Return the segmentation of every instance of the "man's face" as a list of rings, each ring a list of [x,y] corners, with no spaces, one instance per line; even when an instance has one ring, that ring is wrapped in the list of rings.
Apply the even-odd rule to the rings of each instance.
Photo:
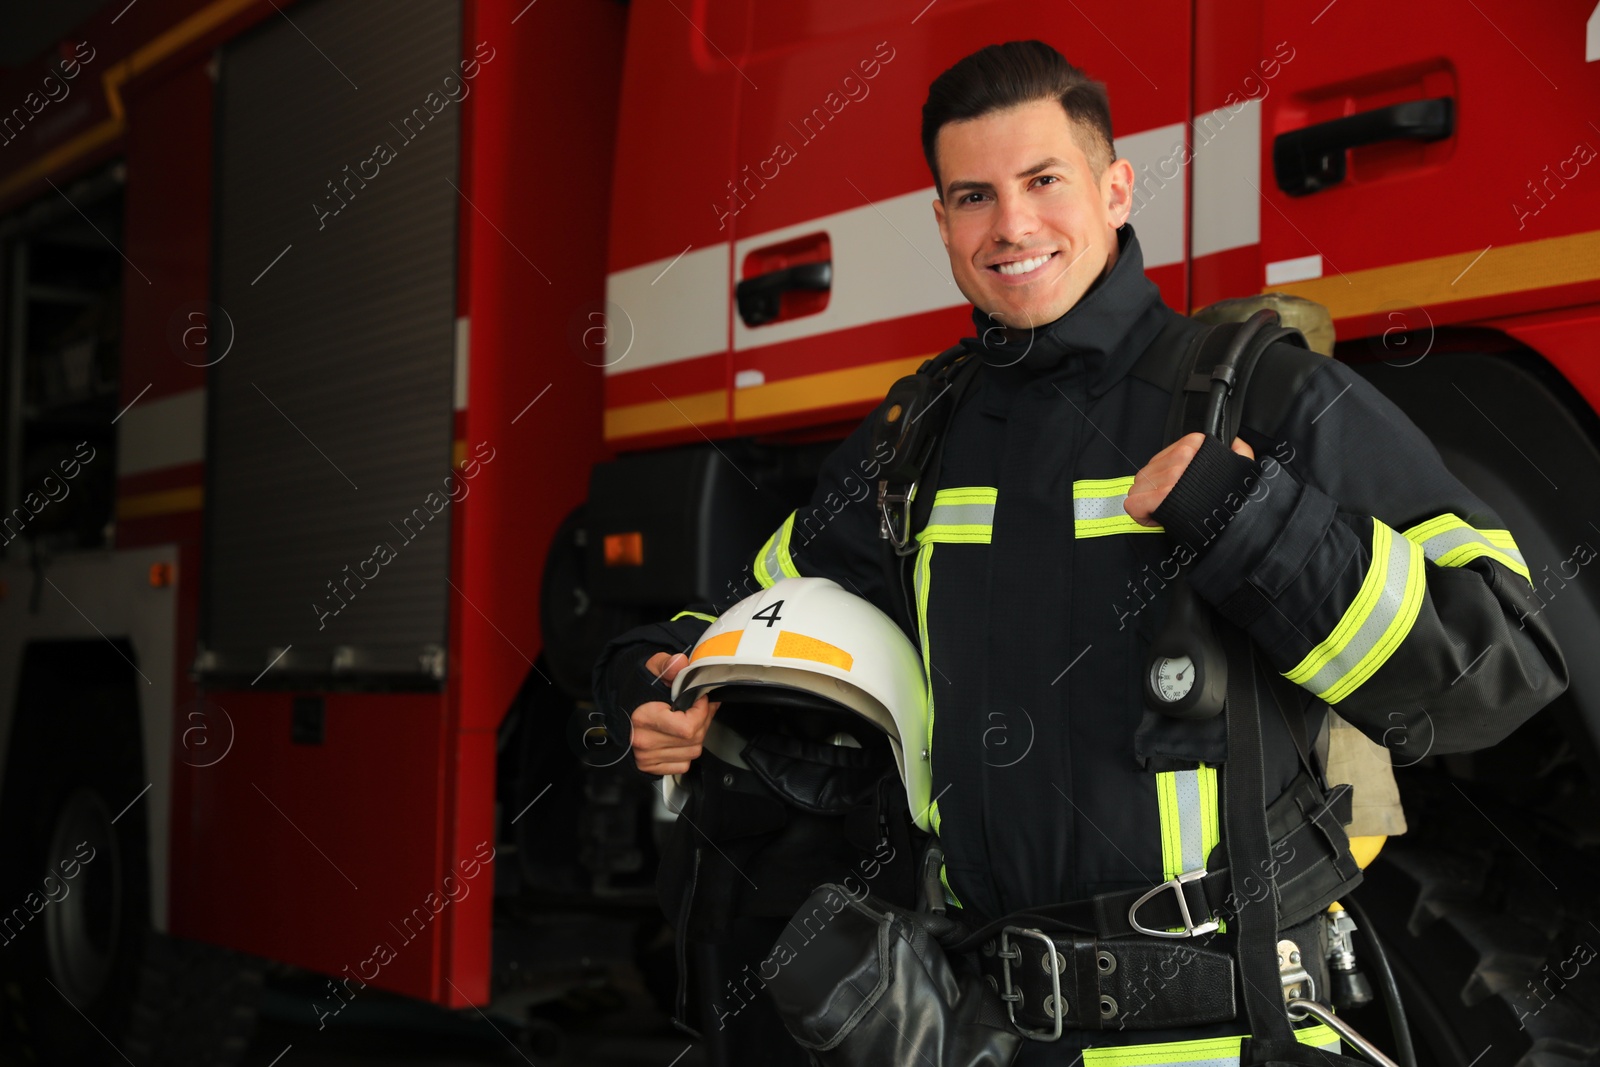
[[[946,192],[933,206],[956,284],[971,302],[1006,327],[1025,330],[1051,322],[1072,308],[1096,279],[1114,263],[1117,250],[1116,230],[1126,221],[1131,209],[1132,166],[1118,158],[1097,177],[1063,108],[1055,100],[1042,100],[942,126],[936,138],[936,156]]]

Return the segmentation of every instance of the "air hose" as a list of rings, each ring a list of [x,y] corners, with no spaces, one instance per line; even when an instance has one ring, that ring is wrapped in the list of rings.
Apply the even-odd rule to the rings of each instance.
[[[1408,1022],[1395,977],[1383,945],[1368,915],[1360,903],[1349,897],[1342,901],[1358,922],[1357,928],[1371,948],[1383,999],[1396,1045],[1396,1054],[1401,1067],[1418,1067]]]

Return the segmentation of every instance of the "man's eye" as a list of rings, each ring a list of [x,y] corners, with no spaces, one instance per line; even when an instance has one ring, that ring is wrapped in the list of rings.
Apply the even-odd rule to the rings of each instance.
[[[963,205],[969,203],[974,202],[974,198],[982,197],[985,194],[974,192],[965,195],[959,199],[958,203]]]
[[[1050,175],[1041,175],[1035,180],[1038,182],[1048,181],[1052,183],[1058,183],[1060,179],[1058,176]]]

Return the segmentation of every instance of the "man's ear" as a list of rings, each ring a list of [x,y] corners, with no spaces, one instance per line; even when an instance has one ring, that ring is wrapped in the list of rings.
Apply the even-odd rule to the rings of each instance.
[[[945,209],[941,199],[936,198],[932,204],[942,242],[948,250],[949,245],[948,230]]]
[[[1102,194],[1115,229],[1127,222],[1132,210],[1132,192],[1135,176],[1131,163],[1126,158],[1118,158],[1107,167],[1100,180]]]

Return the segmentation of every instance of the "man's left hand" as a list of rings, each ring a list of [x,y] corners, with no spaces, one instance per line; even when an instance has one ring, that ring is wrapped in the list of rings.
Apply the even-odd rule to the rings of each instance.
[[[1200,448],[1205,435],[1195,432],[1181,437],[1158,453],[1137,473],[1124,504],[1127,514],[1141,525],[1152,527],[1161,525],[1152,515],[1184,473]],[[1230,447],[1233,452],[1253,460],[1254,454],[1250,446],[1237,436]]]

